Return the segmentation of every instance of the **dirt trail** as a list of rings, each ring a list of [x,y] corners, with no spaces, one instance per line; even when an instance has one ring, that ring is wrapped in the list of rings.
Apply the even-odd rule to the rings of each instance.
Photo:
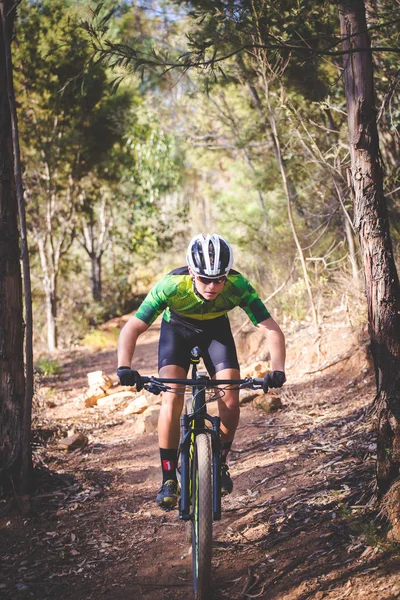
[[[365,416],[373,398],[373,377],[361,345],[350,329],[333,325],[319,345],[320,372],[307,375],[317,359],[314,346],[308,344],[309,332],[305,329],[288,338],[289,355],[288,382],[280,396],[284,408],[270,415],[248,403],[242,406],[240,425],[230,461],[235,493],[223,500],[223,520],[215,525],[213,565],[213,600],[258,598],[272,600],[340,599],[387,600],[400,597],[398,577],[399,553],[384,540],[380,521],[374,521],[373,488],[375,445],[370,420]],[[62,375],[43,381],[38,404],[36,462],[40,474],[31,517],[16,514],[0,517],[2,531],[0,597],[6,599],[74,600],[187,599],[191,597],[191,559],[182,524],[178,520],[176,511],[164,513],[153,502],[159,482],[159,461],[156,434],[135,435],[133,418],[125,418],[117,411],[78,408],[75,398],[86,388],[86,372],[101,369],[111,376],[115,370],[115,351],[92,354],[78,353],[65,358]],[[144,373],[155,373],[158,330],[154,326],[141,342],[137,367]],[[68,455],[61,452],[56,440],[71,428],[89,435],[89,445]]]

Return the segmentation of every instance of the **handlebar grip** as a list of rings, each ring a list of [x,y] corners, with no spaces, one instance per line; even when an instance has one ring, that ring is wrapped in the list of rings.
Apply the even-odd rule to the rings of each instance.
[[[268,386],[266,386],[266,382],[265,382],[264,378],[254,378],[253,381],[255,385],[260,387],[263,391],[265,393],[269,392],[268,391]]]

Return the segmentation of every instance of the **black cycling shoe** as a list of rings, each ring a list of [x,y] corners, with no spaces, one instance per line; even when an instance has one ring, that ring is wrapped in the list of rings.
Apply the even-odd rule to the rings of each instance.
[[[177,503],[178,499],[178,484],[176,480],[168,480],[161,485],[161,486],[156,497],[156,501],[157,505],[164,509],[171,509],[175,507]]]
[[[221,468],[221,495],[223,496],[227,495],[231,493],[233,489],[233,483],[229,473],[229,469],[227,464],[226,463],[222,463]]]

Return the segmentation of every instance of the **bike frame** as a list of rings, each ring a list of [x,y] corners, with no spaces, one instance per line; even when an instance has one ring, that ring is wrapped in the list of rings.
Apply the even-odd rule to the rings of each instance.
[[[150,377],[141,377],[145,388],[154,393],[156,388],[159,392],[168,390],[168,384],[174,384],[192,387],[193,412],[182,415],[180,420],[181,428],[180,457],[181,495],[179,507],[179,519],[186,521],[192,520],[193,516],[191,512],[191,485],[190,460],[193,455],[193,450],[196,436],[205,433],[211,437],[212,462],[213,466],[212,480],[213,492],[213,521],[221,520],[221,499],[220,420],[219,416],[212,416],[208,414],[206,406],[206,390],[223,385],[257,389],[263,387],[263,378],[256,379],[250,378],[239,380],[222,380],[211,379],[207,376],[201,376],[197,369],[201,354],[199,348],[193,348],[191,355],[192,366],[191,379],[174,379]]]
[[[182,520],[191,520],[192,516],[190,509],[191,504],[190,467],[190,457],[193,456],[193,449],[196,435],[200,433],[205,433],[211,436],[212,459],[213,469],[213,521],[221,520],[221,484],[220,461],[220,418],[217,416],[211,416],[207,413],[206,404],[206,384],[210,378],[199,376],[197,372],[197,364],[194,363],[192,369],[192,379],[197,382],[192,388],[192,395],[194,412],[187,414],[183,414],[181,418],[181,431],[182,433],[180,447],[181,465],[181,496],[179,510],[179,518]],[[207,422],[211,424],[211,428],[206,427]]]
[[[223,395],[226,389],[252,388],[257,389],[264,387],[264,379],[229,380],[213,379],[203,375],[197,370],[201,355],[199,347],[194,347],[191,353],[192,379],[169,379],[150,377],[141,377],[142,383],[147,390],[157,394],[163,391],[171,391],[178,394],[184,392],[185,387],[191,387],[192,406],[188,407],[189,400],[185,404],[185,410],[180,420],[181,428],[181,438],[179,450],[180,458],[180,474],[181,494],[179,506],[179,519],[190,523],[189,532],[192,543],[192,563],[194,595],[197,600],[208,600],[211,580],[212,538],[212,522],[221,519],[221,498],[220,417],[208,415],[206,390],[210,388],[220,388],[219,392]],[[183,390],[168,387],[170,384],[181,385]],[[218,399],[218,390],[213,399]]]

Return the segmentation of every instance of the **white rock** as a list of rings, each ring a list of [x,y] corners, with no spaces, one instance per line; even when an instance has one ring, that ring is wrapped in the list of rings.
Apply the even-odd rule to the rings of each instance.
[[[114,408],[116,404],[114,398],[108,396],[104,396],[104,397],[97,399],[97,406],[100,408]]]
[[[104,390],[111,388],[113,385],[113,380],[102,371],[95,371],[87,374],[88,384],[90,388],[100,388]]]
[[[159,406],[149,406],[143,413],[139,414],[135,422],[134,427],[134,432],[138,434],[149,433],[157,431],[158,425],[158,421],[160,410]]]
[[[108,396],[108,398],[114,402],[119,405],[120,404],[128,402],[133,400],[136,398],[136,394],[134,392],[130,391],[123,391]]]
[[[124,411],[124,415],[135,414],[139,414],[144,412],[150,405],[149,401],[145,395],[140,395],[142,396],[137,397],[128,404]]]

